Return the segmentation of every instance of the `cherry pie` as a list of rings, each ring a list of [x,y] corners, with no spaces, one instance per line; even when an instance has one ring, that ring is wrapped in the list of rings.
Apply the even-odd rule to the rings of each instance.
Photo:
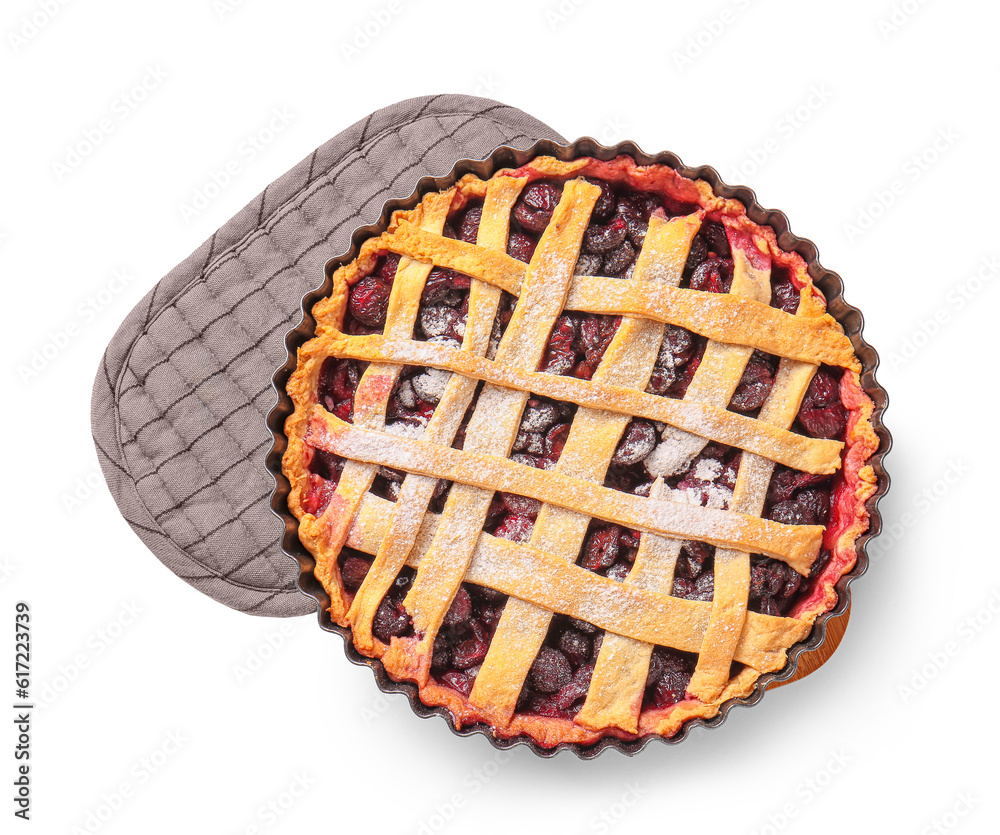
[[[315,305],[316,336],[303,346],[287,389],[296,407],[285,426],[288,444],[283,463],[301,541],[316,558],[315,574],[329,595],[331,620],[350,629],[357,651],[380,660],[391,677],[416,683],[423,703],[447,708],[457,726],[486,722],[498,738],[529,737],[542,746],[674,734],[691,719],[716,715],[724,701],[749,694],[760,675],[783,668],[789,648],[809,635],[816,617],[836,605],[834,585],[856,562],[855,540],[869,525],[865,502],[877,489],[870,458],[878,445],[853,346],[813,285],[801,256],[780,249],[773,230],[750,221],[743,205],[664,165],[641,166],[621,155],[610,161],[542,157],[484,180],[472,175],[393,216],[387,232],[364,243],[356,260],[336,271],[331,295]]]

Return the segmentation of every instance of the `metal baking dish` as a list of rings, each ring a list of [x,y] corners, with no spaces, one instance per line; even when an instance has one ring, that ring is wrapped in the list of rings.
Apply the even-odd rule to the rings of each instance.
[[[771,683],[788,680],[795,675],[800,655],[819,648],[825,640],[827,622],[849,608],[851,583],[868,569],[867,543],[881,531],[882,522],[877,505],[891,483],[882,462],[891,445],[891,437],[882,420],[889,398],[875,378],[879,355],[862,337],[863,315],[843,298],[843,282],[839,275],[820,265],[816,244],[792,233],[786,216],[780,211],[761,207],[750,187],[726,185],[714,168],[707,166],[689,167],[671,152],[648,154],[629,141],[606,147],[589,137],[564,145],[543,139],[524,151],[503,145],[483,160],[461,160],[444,177],[422,177],[410,198],[386,202],[378,222],[355,230],[350,250],[326,264],[324,283],[302,299],[303,320],[286,335],[287,361],[272,377],[278,401],[266,420],[275,441],[265,462],[276,483],[271,496],[271,509],[285,523],[281,549],[299,565],[298,588],[317,601],[319,624],[323,629],[340,634],[345,640],[345,650],[350,662],[371,668],[381,691],[405,693],[414,712],[421,717],[441,716],[456,735],[484,734],[494,747],[504,749],[523,744],[539,756],[549,757],[567,748],[584,760],[594,757],[609,747],[633,756],[654,739],[673,745],[683,741],[694,726],[715,727],[723,723],[732,708],[757,704]],[[874,403],[872,422],[880,443],[870,462],[878,479],[877,490],[866,504],[870,515],[870,528],[857,541],[857,564],[835,584],[839,602],[833,609],[819,616],[808,638],[789,649],[787,665],[780,671],[760,676],[750,696],[724,701],[716,717],[689,721],[672,737],[649,736],[628,742],[608,736],[589,746],[566,742],[551,748],[544,748],[528,737],[496,738],[487,725],[479,723],[456,729],[446,708],[427,706],[420,700],[416,684],[391,680],[380,661],[358,654],[350,639],[350,630],[333,623],[329,615],[330,598],[314,576],[315,559],[298,541],[298,521],[286,507],[290,485],[281,470],[281,459],[287,443],[282,427],[294,407],[284,389],[297,364],[297,349],[314,336],[315,322],[310,312],[315,303],[331,291],[334,270],[356,258],[363,241],[386,230],[392,211],[413,208],[426,193],[449,188],[468,172],[487,180],[499,169],[520,167],[537,156],[551,156],[564,161],[586,156],[606,160],[625,154],[640,164],[666,164],[688,178],[707,181],[717,196],[741,200],[751,220],[774,229],[780,248],[800,254],[806,262],[811,279],[827,298],[827,311],[843,326],[862,365],[861,384]]]

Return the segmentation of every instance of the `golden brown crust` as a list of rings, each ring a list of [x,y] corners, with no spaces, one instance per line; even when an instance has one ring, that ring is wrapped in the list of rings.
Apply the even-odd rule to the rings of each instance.
[[[564,742],[591,744],[606,735],[629,739],[648,734],[674,735],[689,719],[713,717],[727,699],[749,695],[761,673],[782,668],[789,647],[808,633],[817,616],[836,605],[835,583],[854,565],[856,540],[868,527],[866,503],[878,485],[868,461],[879,445],[871,423],[872,403],[860,386],[859,364],[840,326],[829,316],[800,256],[780,250],[773,230],[753,224],[738,201],[716,197],[706,182],[688,180],[666,166],[638,166],[627,156],[610,161],[537,159],[515,171],[500,171],[488,182],[468,174],[446,193],[428,195],[412,210],[393,213],[388,232],[363,243],[358,258],[334,272],[332,294],[315,305],[316,338],[300,348],[298,366],[286,387],[296,406],[285,427],[289,442],[282,464],[291,484],[289,507],[300,521],[300,539],[317,557],[317,576],[331,597],[331,618],[340,625],[355,625],[358,650],[382,660],[391,677],[416,681],[425,704],[447,707],[457,726],[486,721],[500,737],[529,736],[544,747]],[[371,618],[384,591],[374,586],[357,600],[344,588],[335,559],[344,542],[373,554],[386,547],[396,555],[379,570],[397,572],[402,560],[417,566],[430,548],[439,520],[431,513],[421,523],[391,534],[384,501],[367,493],[375,462],[408,463],[415,495],[434,481],[415,474],[445,477],[480,491],[515,487],[523,495],[536,494],[553,507],[600,516],[602,511],[579,498],[600,490],[552,480],[553,472],[522,479],[515,466],[474,452],[452,455],[447,429],[387,449],[382,432],[385,405],[409,346],[422,284],[433,262],[471,275],[474,287],[520,292],[530,268],[504,254],[502,245],[485,248],[440,236],[444,216],[475,198],[489,198],[490,183],[506,179],[507,209],[523,185],[540,178],[570,179],[583,175],[660,193],[725,226],[748,277],[775,264],[789,271],[802,299],[795,317],[770,307],[766,297],[713,296],[670,286],[577,277],[568,284],[558,307],[639,317],[638,321],[674,323],[717,341],[720,368],[732,359],[736,384],[750,350],[758,348],[783,357],[782,368],[828,363],[846,368],[840,392],[850,417],[843,451],[843,477],[823,540],[832,555],[810,594],[786,619],[756,615],[731,606],[740,594],[746,551],[773,553],[806,572],[818,544],[812,539],[793,554],[774,547],[786,527],[760,521],[750,507],[747,526],[763,531],[727,569],[723,558],[717,571],[734,570],[738,578],[716,606],[680,600],[650,586],[614,583],[570,564],[550,552],[477,534],[466,559],[449,568],[450,576],[481,583],[549,610],[584,616],[599,598],[619,619],[606,623],[607,612],[598,605],[595,623],[621,639],[605,642],[609,652],[625,653],[620,681],[644,680],[643,653],[653,643],[696,648],[715,658],[712,674],[696,675],[690,697],[665,709],[640,710],[633,697],[617,700],[599,686],[579,722],[513,713],[511,706],[469,698],[429,676],[429,643],[455,589],[434,596],[423,622],[424,640],[394,638],[388,647],[371,634]],[[399,252],[411,266],[411,292],[393,291],[385,337],[345,337],[341,332],[351,286],[371,272],[383,252]],[[525,332],[532,347],[519,367],[494,372],[481,351],[427,350],[422,363],[497,385],[536,391],[534,364],[553,314],[546,310]],[[373,362],[356,392],[354,427],[335,420],[317,405],[317,381],[324,356],[356,356]],[[312,449],[318,447],[356,455],[319,520],[305,510]],[[706,634],[743,624],[729,654],[747,665],[730,681],[718,676],[727,654],[702,647]],[[582,381],[553,377],[555,397],[589,406]],[[649,531],[679,533],[649,517],[628,519]],[[524,571],[549,580],[524,587]],[[830,442],[804,444],[829,456]],[[797,402],[787,422],[773,421],[772,436],[795,417]],[[706,410],[717,400],[729,403],[724,391],[706,399]],[[625,387],[614,395],[642,399]],[[719,332],[722,318],[737,324]],[[447,352],[447,363],[430,361]],[[476,474],[487,463],[488,479]],[[613,505],[622,500],[600,494]]]

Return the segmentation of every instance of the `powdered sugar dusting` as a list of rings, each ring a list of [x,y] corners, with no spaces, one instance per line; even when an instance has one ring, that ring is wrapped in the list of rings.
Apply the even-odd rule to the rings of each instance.
[[[694,471],[694,477],[702,481],[713,482],[717,480],[722,471],[722,462],[715,459],[703,459],[698,462]]]
[[[662,433],[663,439],[645,459],[644,464],[649,474],[655,477],[673,475],[686,469],[690,462],[708,442],[705,438],[668,427]]]
[[[728,509],[733,494],[730,489],[722,485],[710,483],[704,485],[692,486],[670,490],[670,500],[687,504],[722,510]]]
[[[406,408],[411,410],[416,408],[417,404],[417,398],[410,380],[408,379],[401,383],[397,392],[397,396],[401,404]]]
[[[428,337],[427,342],[433,344],[442,346],[448,348],[461,348],[461,341],[445,334]]]
[[[423,419],[418,419],[419,422],[415,423],[401,421],[385,425],[385,432],[390,435],[407,438],[420,438],[423,434],[426,427],[426,421]]]
[[[442,397],[450,375],[446,371],[430,368],[412,379],[413,388],[419,398],[429,403],[438,403]]]
[[[541,402],[536,404],[528,404],[523,413],[521,429],[525,432],[534,433],[542,433],[558,420],[558,412],[553,404]]]

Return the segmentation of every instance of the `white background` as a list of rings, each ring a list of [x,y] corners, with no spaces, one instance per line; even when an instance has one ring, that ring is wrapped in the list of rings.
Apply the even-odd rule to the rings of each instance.
[[[421,0],[337,3],[187,0],[154,5],[114,0],[10,0],[0,13],[2,99],[0,261],[4,290],[4,539],[0,553],[0,611],[11,632],[15,600],[29,600],[33,614],[33,819],[27,824],[12,818],[13,735],[7,718],[0,755],[3,831],[132,833],[357,832],[873,832],[996,832],[997,712],[1000,587],[995,530],[997,233],[997,6],[984,3],[739,1],[710,4]],[[571,138],[632,139],[651,152],[670,148],[690,164],[713,163],[727,180],[752,185],[763,204],[785,210],[795,231],[818,242],[824,264],[845,277],[847,299],[867,314],[866,336],[884,356],[879,378],[890,393],[892,492],[881,505],[887,528],[870,571],[854,585],[854,613],[842,647],[822,671],[674,747],[654,745],[630,760],[611,751],[588,763],[567,754],[545,761],[522,749],[500,758],[483,738],[457,739],[440,720],[418,720],[401,696],[381,697],[368,670],[347,663],[338,638],[321,631],[311,617],[275,622],[231,611],[192,590],[157,561],[126,526],[101,481],[89,429],[89,393],[100,355],[123,317],[156,281],[265,186],[338,131],[394,100],[437,92],[480,93],[519,107]],[[292,114],[288,124],[202,213],[184,219],[181,208],[277,109]],[[25,381],[17,369],[72,322],[79,330],[43,371]],[[66,154],[104,119],[113,127],[79,165]],[[78,307],[111,285],[116,271],[129,277],[101,310],[83,319]],[[5,675],[0,704],[13,704],[13,681]],[[345,54],[365,24],[375,35]],[[143,100],[120,98],[145,81]]]

